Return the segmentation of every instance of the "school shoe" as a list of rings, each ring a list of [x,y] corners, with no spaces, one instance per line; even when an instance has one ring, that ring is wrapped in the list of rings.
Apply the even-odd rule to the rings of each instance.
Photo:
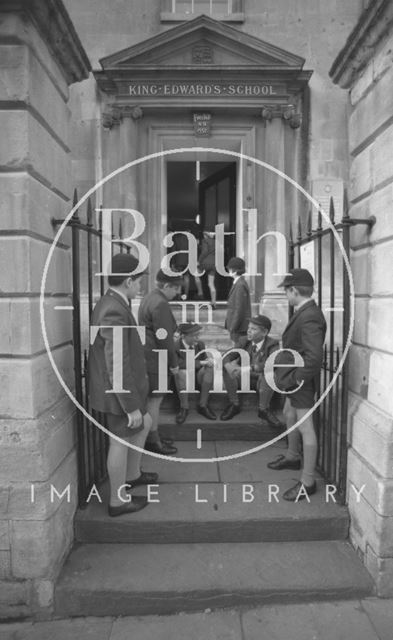
[[[314,481],[313,485],[309,486],[305,485],[299,480],[293,487],[284,492],[283,497],[285,500],[294,502],[299,501],[306,498],[306,494],[310,496],[317,492],[317,485],[315,481]],[[301,492],[299,496],[300,490]]]
[[[148,505],[147,497],[143,496],[133,496],[131,502],[122,505],[116,506],[108,505],[108,513],[110,517],[115,517],[140,511]]]
[[[268,424],[274,427],[278,428],[282,428],[284,426],[283,425],[277,417],[271,410],[267,409],[263,410],[264,409],[259,409],[258,412],[258,417],[264,421],[268,422]]]
[[[198,405],[197,408],[197,412],[203,416],[210,420],[216,420],[217,418],[216,414],[207,406]]]
[[[127,480],[126,482],[129,486],[128,491],[136,486],[153,484],[157,483],[158,479],[158,474],[154,472],[149,472],[141,471],[140,476],[134,480]]]
[[[275,470],[289,469],[298,470],[301,468],[301,463],[300,459],[296,459],[292,460],[288,459],[283,455],[279,455],[276,459],[266,465],[269,468]]]
[[[189,410],[185,408],[181,408],[177,414],[175,418],[175,422],[178,424],[183,424],[188,416]],[[166,444],[170,444],[172,443],[168,443]]]
[[[177,453],[178,449],[174,446],[163,442],[159,443],[151,442],[145,442],[145,450],[149,451],[163,455],[173,455]]]
[[[239,405],[231,404],[230,403],[222,413],[221,416],[221,420],[226,421],[232,419],[235,415],[239,414],[241,410]]]

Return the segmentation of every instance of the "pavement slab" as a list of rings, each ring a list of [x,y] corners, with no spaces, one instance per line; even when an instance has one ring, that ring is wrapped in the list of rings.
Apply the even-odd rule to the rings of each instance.
[[[148,616],[141,618],[132,618],[132,625],[129,618],[116,619],[109,640],[230,640],[242,640],[242,635],[240,623],[240,614],[234,612],[221,612],[193,614],[181,614],[174,616]]]
[[[266,607],[248,612],[242,615],[242,623],[245,640],[380,640],[374,630],[366,614],[362,609],[358,600],[349,602],[327,603],[322,602],[294,605]]]
[[[384,599],[370,598],[362,601],[362,607],[367,614],[380,640],[392,640],[393,634],[393,601],[389,599]]]
[[[19,623],[0,625],[0,640],[109,640],[113,624],[113,618],[96,618],[87,617],[83,618],[69,619],[30,623]]]

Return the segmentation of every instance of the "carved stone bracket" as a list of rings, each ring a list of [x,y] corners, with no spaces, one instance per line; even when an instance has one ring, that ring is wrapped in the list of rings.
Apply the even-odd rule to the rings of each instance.
[[[286,105],[263,106],[261,110],[261,116],[264,122],[270,122],[274,118],[280,118],[287,122],[291,128],[296,129],[300,127],[302,122],[302,114],[296,111],[295,105],[284,104]]]

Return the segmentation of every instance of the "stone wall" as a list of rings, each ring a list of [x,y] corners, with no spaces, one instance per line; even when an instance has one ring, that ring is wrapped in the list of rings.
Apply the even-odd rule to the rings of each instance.
[[[393,217],[392,213],[393,193],[393,53],[393,8],[390,2],[378,0],[363,15],[348,44],[332,68],[333,79],[343,87],[350,89],[349,145],[351,157],[350,181],[351,217],[364,219],[374,215],[376,222],[370,234],[364,226],[351,229],[352,265],[356,294],[356,304],[354,340],[350,356],[350,414],[348,481],[358,489],[364,486],[361,499],[357,503],[355,493],[350,490],[351,538],[364,557],[365,563],[376,580],[379,596],[393,596],[393,340],[392,329],[393,307]]]
[[[61,2],[57,0],[34,0],[30,2],[17,1],[0,3],[0,122],[2,134],[0,140],[0,316],[2,320],[0,335],[0,538],[0,617],[24,616],[51,606],[54,579],[73,538],[72,517],[76,507],[76,463],[73,404],[66,396],[53,372],[45,350],[40,324],[39,297],[43,267],[54,236],[51,218],[63,218],[70,209],[71,186],[69,90],[68,85],[88,75],[89,63]],[[55,305],[70,304],[71,266],[69,247],[63,243],[55,249],[46,287],[45,310],[48,338],[57,367],[67,384],[72,385],[73,371],[70,312],[56,311]],[[71,482],[69,502],[66,497],[50,499],[50,484],[61,491]],[[35,500],[31,493],[31,485],[35,487]]]

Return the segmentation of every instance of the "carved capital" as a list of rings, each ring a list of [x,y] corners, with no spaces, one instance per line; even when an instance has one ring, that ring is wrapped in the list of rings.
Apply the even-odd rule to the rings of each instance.
[[[291,128],[296,129],[300,127],[302,122],[302,114],[296,111],[295,105],[284,104],[286,105],[273,105],[275,106],[267,105],[263,106],[261,110],[261,117],[265,123],[270,121],[274,118],[279,118],[283,120],[288,123]]]
[[[103,112],[102,119],[102,126],[107,129],[111,129],[116,126],[120,125],[123,118],[123,115],[120,108],[116,106],[112,105],[108,105],[107,109]]]

